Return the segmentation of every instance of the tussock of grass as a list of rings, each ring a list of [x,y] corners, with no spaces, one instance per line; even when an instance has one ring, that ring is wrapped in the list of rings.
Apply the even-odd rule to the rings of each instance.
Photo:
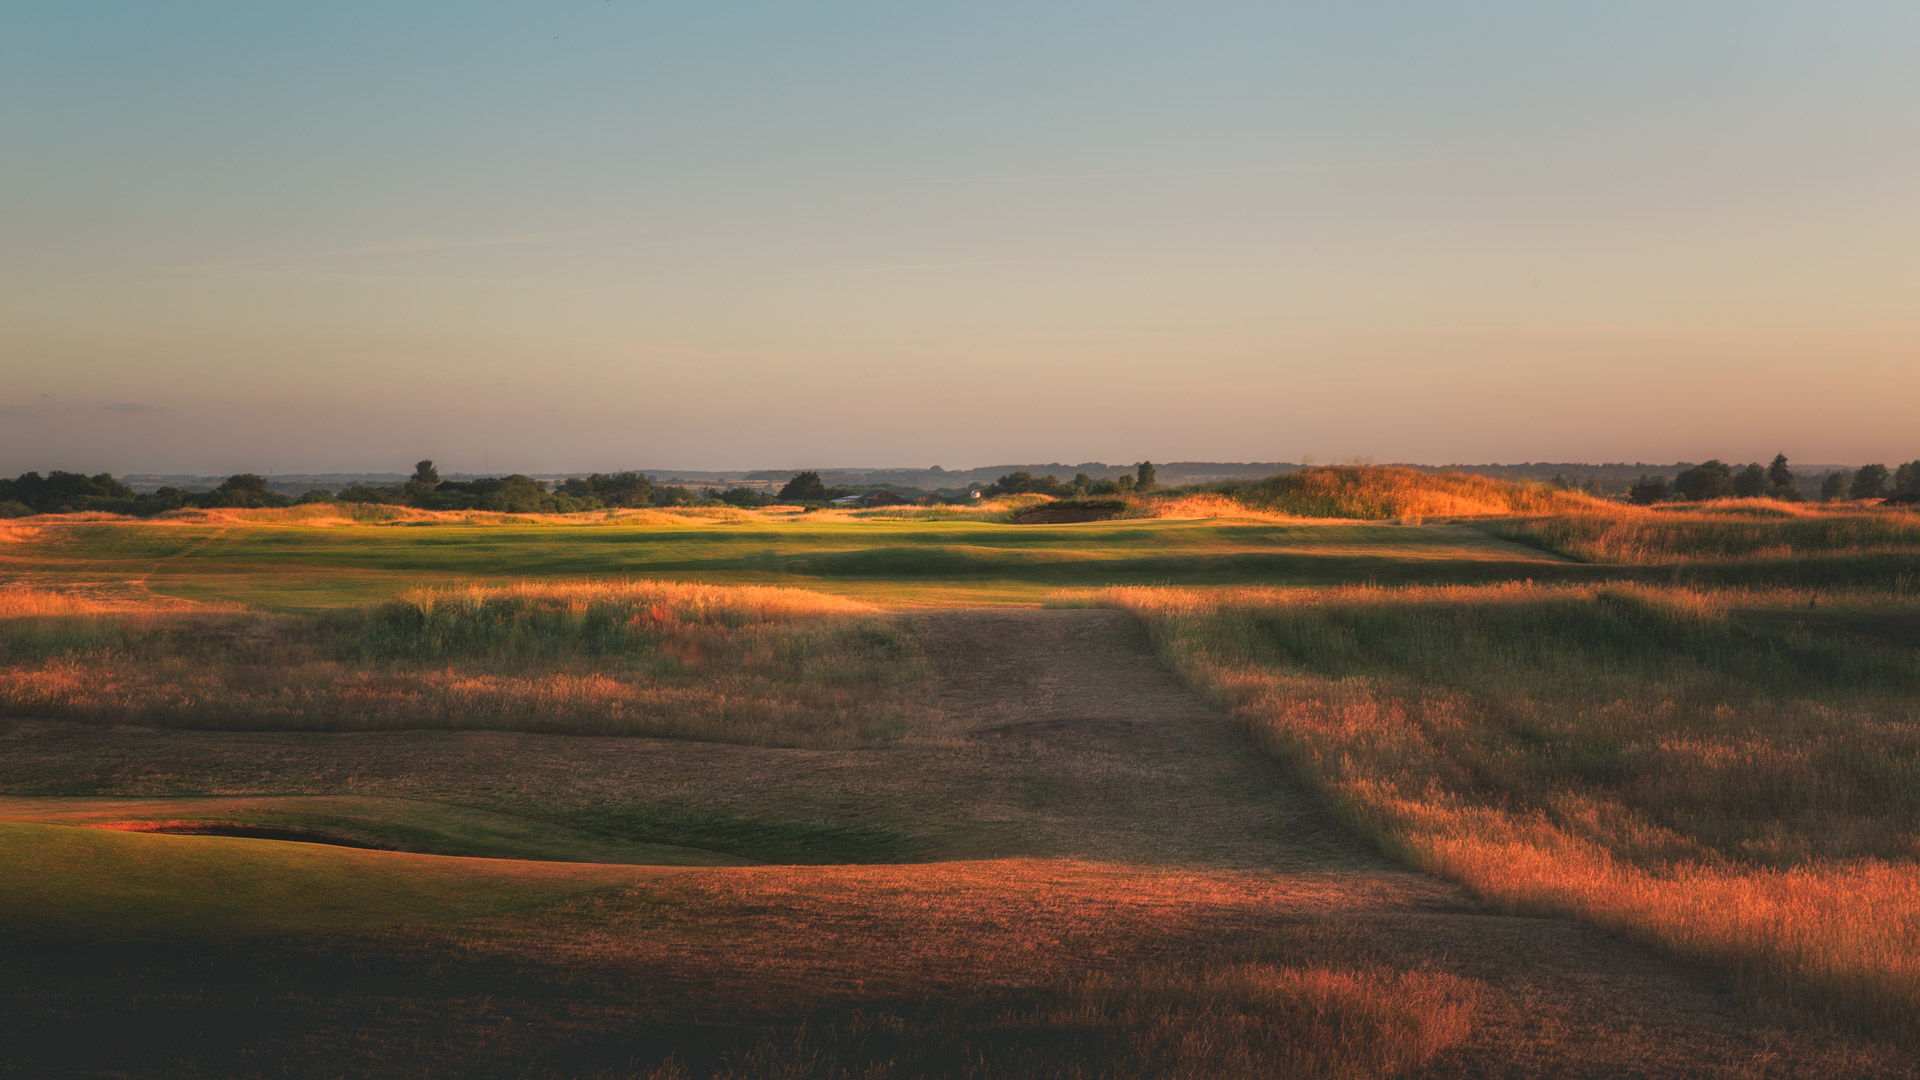
[[[1543,486],[1460,473],[1428,473],[1403,467],[1381,466],[1327,466],[1307,468],[1250,482],[1227,482],[1210,490],[1245,507],[1307,518],[1369,519],[1409,519],[1433,516],[1500,516],[1559,512],[1606,505],[1588,496]]]
[[[919,676],[919,657],[904,634],[873,609],[853,601],[791,589],[632,582],[548,584],[410,592],[390,602],[319,617],[152,608],[129,614],[41,596],[22,605],[49,613],[0,618],[0,710],[7,714],[232,729],[355,730],[431,727],[474,727],[575,733],[636,734],[784,745],[846,745],[903,734],[915,714],[908,691]]]
[[[1920,731],[1913,705],[1920,653],[1871,637],[1795,622],[1810,593],[1714,593],[1642,587],[1501,588],[1213,593],[1113,589],[1104,600],[1143,615],[1174,665],[1229,704],[1261,741],[1323,788],[1348,818],[1391,853],[1462,880],[1489,898],[1520,909],[1574,914],[1720,967],[1750,992],[1912,1039],[1920,1031]],[[1884,596],[1857,601],[1860,617],[1920,626],[1920,603]]]

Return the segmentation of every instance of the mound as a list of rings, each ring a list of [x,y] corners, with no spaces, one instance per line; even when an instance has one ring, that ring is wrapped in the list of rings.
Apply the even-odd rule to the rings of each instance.
[[[1126,503],[1118,501],[1062,501],[1043,504],[1023,511],[1012,519],[1013,524],[1064,524],[1090,522],[1110,519],[1119,515],[1126,509]]]
[[[1237,482],[1220,485],[1219,492],[1251,508],[1306,517],[1370,519],[1374,520],[1423,516],[1492,516],[1541,513],[1592,508],[1606,504],[1580,493],[1456,472],[1426,473],[1411,468],[1387,466],[1327,466],[1313,467],[1252,482]]]

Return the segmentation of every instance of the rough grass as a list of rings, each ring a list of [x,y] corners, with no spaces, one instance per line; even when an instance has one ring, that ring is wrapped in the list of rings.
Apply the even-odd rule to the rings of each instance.
[[[1408,468],[1387,466],[1327,466],[1307,468],[1254,481],[1232,481],[1207,489],[1250,509],[1308,518],[1369,519],[1416,519],[1426,517],[1471,517],[1562,512],[1606,505],[1588,495],[1537,485],[1454,472],[1428,473]]]
[[[1674,580],[1688,583],[1890,590],[1901,593],[1920,593],[1920,512],[1845,504],[1833,507],[1759,500],[1732,500],[1682,507],[1637,508],[1617,505],[1603,510],[1484,523],[1479,527],[1492,534],[1587,562],[1668,567]]]
[[[1488,531],[1586,561],[1660,565],[1678,560],[1725,561],[1835,554],[1920,551],[1920,512],[1849,507],[1823,509],[1755,500],[1753,504],[1712,504],[1690,509],[1642,509],[1616,505],[1603,513],[1590,512],[1486,524]]]
[[[318,616],[124,606],[12,589],[0,622],[0,713],[172,726],[293,730],[359,730],[432,727],[478,727],[574,733],[634,734],[780,745],[846,745],[898,736],[914,723],[910,689],[921,675],[917,655],[907,636],[871,607],[847,599],[789,589],[632,582],[540,584],[411,591],[389,602]]]
[[[1260,740],[1318,784],[1353,823],[1391,853],[1466,882],[1486,897],[1518,909],[1573,914],[1713,965],[1758,996],[1911,1040],[1920,1036],[1920,722],[1914,711],[1920,655],[1880,634],[1848,632],[1848,622],[1800,622],[1812,594],[1509,586],[1477,589],[1196,592],[1112,590],[1104,601],[1140,613],[1175,666],[1231,706]],[[1920,626],[1920,604],[1885,596],[1855,600],[1860,624]]]

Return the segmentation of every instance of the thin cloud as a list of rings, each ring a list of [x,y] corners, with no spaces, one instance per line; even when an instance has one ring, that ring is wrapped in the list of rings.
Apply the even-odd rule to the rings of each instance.
[[[114,412],[139,414],[144,413],[154,413],[164,411],[161,407],[153,404],[140,402],[118,402],[101,406],[101,410]]]

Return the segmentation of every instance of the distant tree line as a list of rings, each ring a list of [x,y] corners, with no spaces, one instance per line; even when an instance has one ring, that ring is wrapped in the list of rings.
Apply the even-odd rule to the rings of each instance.
[[[1154,466],[1149,460],[1137,464],[1135,475],[1093,480],[1084,472],[1076,473],[1071,482],[1063,482],[1052,474],[1036,477],[1025,469],[1006,474],[982,489],[983,497],[1017,494],[1038,494],[1064,498],[1095,496],[1114,496],[1148,492],[1157,489]]]
[[[1664,477],[1643,475],[1628,491],[1632,503],[1647,505],[1674,500],[1697,501],[1732,498],[1768,498],[1791,501],[1804,499],[1797,477],[1790,471],[1785,454],[1778,454],[1767,467],[1755,462],[1738,469],[1715,458],[1681,471],[1670,484]],[[1839,470],[1827,473],[1820,482],[1819,499],[1833,502],[1845,498],[1859,500],[1899,495],[1920,495],[1920,459],[1889,470],[1884,464],[1868,464],[1855,471]]]
[[[568,478],[551,491],[539,481],[521,474],[456,481],[441,480],[432,460],[420,461],[408,481],[392,486],[353,485],[334,492],[316,489],[294,498],[271,490],[266,479],[256,474],[235,474],[210,491],[192,492],[169,486],[138,494],[106,472],[93,476],[56,470],[45,476],[33,471],[12,480],[0,479],[0,517],[94,510],[142,517],[182,508],[275,507],[322,502],[368,503],[407,506],[436,510],[482,510],[514,513],[571,512],[619,507],[679,506],[700,503],[704,497],[738,501],[740,491],[764,499],[764,494],[747,489],[695,494],[683,486],[657,485],[643,473],[627,472]]]
[[[332,492],[315,488],[295,498],[272,490],[264,477],[249,473],[232,475],[210,491],[189,491],[169,486],[138,493],[108,473],[29,472],[11,480],[0,479],[0,517],[87,511],[146,516],[183,508],[274,507],[325,502],[388,504],[434,510],[476,510],[515,513],[563,513],[615,508],[721,505],[756,507],[779,503],[816,505],[873,489],[826,485],[817,471],[797,472],[775,496],[749,486],[705,487],[696,492],[684,486],[658,484],[641,472],[598,473],[568,478],[549,490],[542,482],[521,474],[456,481],[441,479],[432,460],[422,460],[407,481],[391,486],[354,485]],[[1738,469],[1716,459],[1683,469],[1670,483],[1665,477],[1642,475],[1627,493],[1634,504],[1738,498],[1802,499],[1802,491],[1783,453],[1766,466],[1754,462]],[[1061,498],[1120,496],[1157,490],[1154,464],[1143,460],[1132,475],[1094,481],[1083,471],[1068,481],[1019,469],[977,489],[983,497],[1035,493]],[[1831,472],[1821,479],[1818,498],[1825,501],[1920,495],[1920,459],[1891,470],[1881,463]]]

